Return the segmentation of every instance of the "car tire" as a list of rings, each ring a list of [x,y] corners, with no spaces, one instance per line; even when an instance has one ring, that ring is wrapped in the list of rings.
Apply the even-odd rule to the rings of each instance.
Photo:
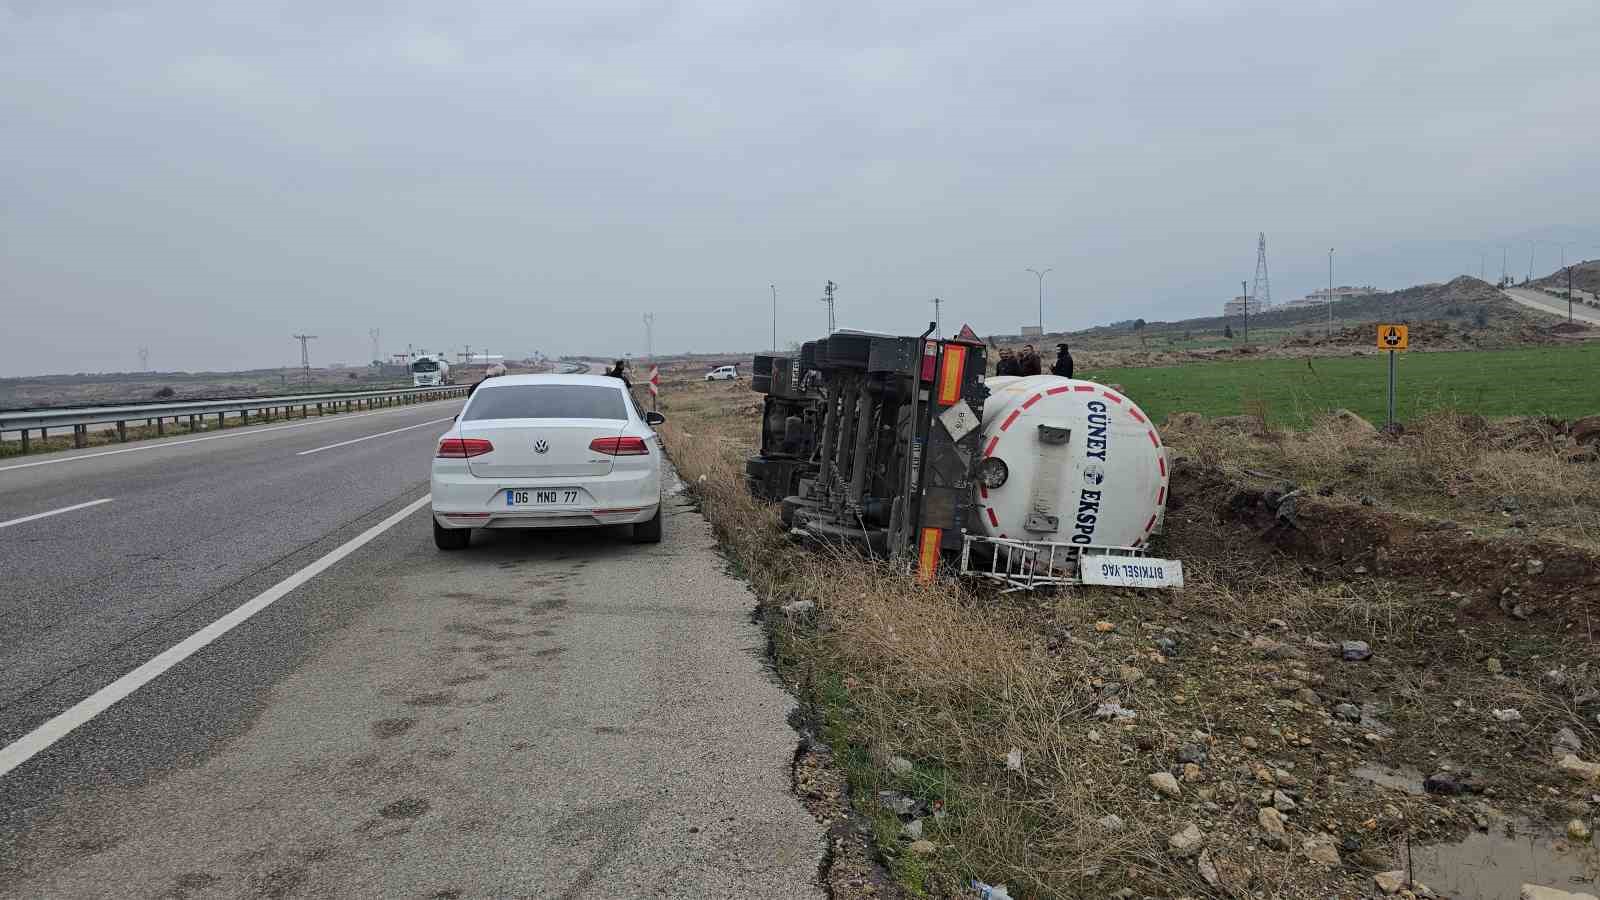
[[[636,543],[659,543],[662,538],[662,514],[661,505],[659,504],[654,516],[646,522],[633,524],[632,529],[632,540]]]
[[[443,551],[455,551],[464,549],[469,546],[471,538],[471,529],[453,529],[445,528],[434,520],[433,527],[434,542],[437,548]]]

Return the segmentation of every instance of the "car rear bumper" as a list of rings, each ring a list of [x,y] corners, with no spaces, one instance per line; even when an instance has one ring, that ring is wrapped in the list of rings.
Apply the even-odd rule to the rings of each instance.
[[[662,490],[658,468],[635,471],[614,470],[610,475],[597,479],[529,478],[480,478],[464,473],[432,474],[432,511],[436,522],[443,528],[527,529],[620,525],[647,522],[657,514]],[[580,487],[585,493],[585,501],[579,505],[541,508],[504,506],[506,489],[543,489]]]

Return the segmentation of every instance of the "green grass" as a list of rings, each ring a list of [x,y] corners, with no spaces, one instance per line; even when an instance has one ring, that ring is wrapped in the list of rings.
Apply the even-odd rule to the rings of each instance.
[[[1263,407],[1270,423],[1292,427],[1305,425],[1319,413],[1343,406],[1380,425],[1386,418],[1387,357],[1375,356],[1201,362],[1179,367],[1083,370],[1078,377],[1121,385],[1157,423],[1174,411],[1192,411],[1210,416],[1243,414]],[[1398,353],[1396,415],[1402,422],[1414,419],[1444,406],[1489,417],[1544,415],[1573,418],[1600,413],[1600,341],[1568,346],[1496,351]]]

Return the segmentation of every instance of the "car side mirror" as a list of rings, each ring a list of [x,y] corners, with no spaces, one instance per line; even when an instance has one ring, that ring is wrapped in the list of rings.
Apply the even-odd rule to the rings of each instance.
[[[658,426],[665,423],[666,417],[660,413],[655,411],[645,412],[644,420],[646,424],[652,427]]]

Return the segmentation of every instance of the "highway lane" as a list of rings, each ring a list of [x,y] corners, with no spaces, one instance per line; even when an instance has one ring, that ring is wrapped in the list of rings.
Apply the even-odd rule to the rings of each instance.
[[[793,701],[765,674],[748,590],[726,574],[702,518],[674,499],[664,544],[648,548],[587,533],[487,535],[462,555],[434,550],[422,499],[432,443],[454,406],[443,404],[314,427],[0,472],[0,522],[105,498],[107,502],[0,528],[0,568],[18,589],[0,598],[0,756],[35,728],[229,614],[236,615],[364,533],[367,542],[171,666],[0,777],[0,896],[815,896],[822,832],[788,792],[788,767],[796,737],[784,721]]]
[[[29,519],[0,530],[0,572],[5,572],[0,615],[0,746],[10,742],[193,630],[191,624],[238,603],[241,592],[375,516],[424,492],[431,449],[461,401],[398,408],[371,415],[330,417],[282,427],[243,429],[204,440],[179,438],[129,445],[124,453],[88,450],[10,462],[0,468],[0,520]],[[152,733],[134,736],[136,743],[158,748],[151,759],[158,764],[204,744],[210,735],[186,726],[168,728],[157,722]],[[303,451],[398,428],[409,430],[308,456]],[[33,516],[97,501],[108,501],[39,518]]]

